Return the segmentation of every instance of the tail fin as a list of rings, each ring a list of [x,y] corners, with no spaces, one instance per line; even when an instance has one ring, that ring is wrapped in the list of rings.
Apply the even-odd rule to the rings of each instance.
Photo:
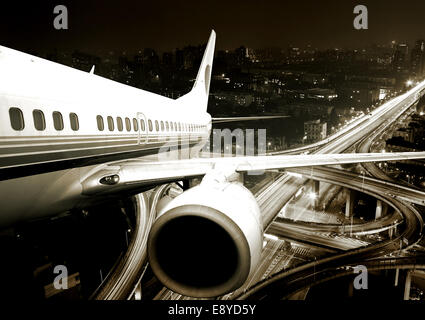
[[[194,84],[192,90],[187,94],[179,99],[190,102],[190,100],[194,99],[196,100],[195,104],[199,107],[201,105],[203,111],[206,111],[208,102],[209,91],[210,87],[211,74],[213,62],[216,38],[216,34],[213,29],[206,47],[200,67]]]
[[[199,86],[203,86],[206,94],[208,97],[210,84],[212,65],[213,63],[214,53],[215,47],[216,35],[214,30],[212,30],[209,40],[207,44],[198,74],[192,90],[195,90]]]

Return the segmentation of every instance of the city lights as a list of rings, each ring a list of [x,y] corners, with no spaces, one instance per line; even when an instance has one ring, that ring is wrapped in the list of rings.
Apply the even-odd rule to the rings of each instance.
[[[310,199],[313,200],[317,199],[317,194],[315,192],[311,192],[308,194]]]

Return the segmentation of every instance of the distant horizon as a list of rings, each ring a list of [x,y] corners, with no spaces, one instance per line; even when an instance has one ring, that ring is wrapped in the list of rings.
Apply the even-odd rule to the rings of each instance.
[[[181,50],[188,47],[194,47],[203,46],[207,43],[202,44],[188,44],[181,47],[173,48],[165,50],[149,47],[144,47],[132,49],[134,51],[127,50],[124,48],[98,49],[94,51],[85,50],[79,47],[73,48],[66,47],[48,48],[37,50],[31,50],[31,52],[24,51],[23,52],[29,53],[33,52],[42,54],[44,55],[53,53],[56,51],[63,53],[68,53],[70,54],[77,51],[83,53],[101,57],[105,57],[111,52],[118,55],[122,55],[125,51],[125,55],[134,55],[145,49],[153,49],[157,54],[161,55],[164,53],[174,53],[178,50]],[[289,49],[290,47],[303,49],[307,49],[309,45],[308,43],[304,45],[299,45],[289,44],[282,46],[274,45],[256,48],[254,47],[249,47],[242,44],[232,48],[216,48],[215,53],[226,51],[232,52],[241,47],[244,47],[255,51],[256,50],[280,49],[283,51]],[[387,49],[391,49],[391,42],[389,43],[371,43],[361,47],[327,47],[319,48],[311,46],[311,49],[321,52],[338,49],[338,50],[349,51],[368,49],[370,49],[374,46]],[[404,42],[395,42],[398,44],[407,44],[409,48],[409,52],[415,46],[416,41],[421,40],[425,41],[425,37],[414,40],[412,43]],[[9,49],[20,50],[10,46]]]

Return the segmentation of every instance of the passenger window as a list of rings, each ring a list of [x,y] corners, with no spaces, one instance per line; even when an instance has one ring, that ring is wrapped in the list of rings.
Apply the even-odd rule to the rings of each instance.
[[[120,131],[124,130],[123,129],[123,125],[122,118],[120,117],[118,117],[116,118],[117,122],[117,129]]]
[[[57,131],[60,131],[64,129],[64,126],[62,114],[60,112],[54,111],[52,114],[53,119],[54,127]]]
[[[70,120],[71,128],[74,132],[75,131],[79,130],[79,125],[78,118],[77,114],[74,113],[70,113],[69,118],[70,116]]]
[[[24,119],[22,111],[18,108],[13,107],[9,109],[9,113],[11,125],[14,130],[20,131],[24,129]]]
[[[138,132],[137,131],[139,130],[138,126],[138,122],[136,118],[133,118],[133,127],[134,131]]]
[[[108,127],[109,131],[114,131],[114,121],[112,117],[110,116],[107,117]]]
[[[45,130],[46,126],[44,114],[41,110],[33,110],[33,115],[34,125],[35,129],[41,131]]]
[[[96,120],[97,118],[97,126],[99,131],[103,131],[104,129],[104,124],[103,117],[101,115],[97,115]]]
[[[181,124],[179,121],[178,126],[178,131],[181,131]]]
[[[129,118],[127,116],[125,119],[126,126],[126,130],[128,131],[131,131],[131,122]]]
[[[162,120],[160,123],[161,127],[161,131],[164,131],[164,123]]]
[[[152,121],[149,119],[148,121],[149,131],[153,131]]]
[[[158,133],[159,130],[159,124],[157,120],[155,120],[155,128]]]
[[[144,131],[145,131],[145,127],[146,129],[145,125],[145,121],[142,119],[140,120],[141,126],[141,130]]]
[[[165,124],[166,124],[166,130],[169,131],[169,123],[167,120]]]
[[[178,123],[174,122],[174,130],[177,131],[177,124]]]
[[[170,130],[173,131],[174,131],[173,122],[170,122]]]

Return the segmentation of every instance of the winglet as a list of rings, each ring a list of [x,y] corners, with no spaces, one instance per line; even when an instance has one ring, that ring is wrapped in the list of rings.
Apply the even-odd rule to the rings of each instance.
[[[93,65],[89,73],[92,74],[94,74],[95,69],[95,65]]]

